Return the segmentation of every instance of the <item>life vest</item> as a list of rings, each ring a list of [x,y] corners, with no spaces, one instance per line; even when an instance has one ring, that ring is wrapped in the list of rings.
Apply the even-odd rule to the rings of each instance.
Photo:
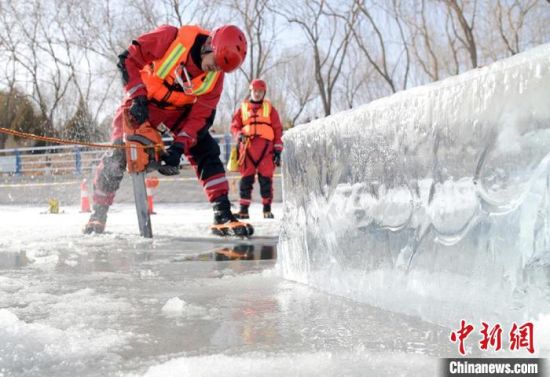
[[[242,131],[243,135],[250,137],[261,137],[270,141],[274,141],[274,132],[271,123],[271,113],[272,107],[269,100],[264,99],[262,105],[257,108],[255,112],[253,109],[253,104],[249,101],[244,101],[241,106],[241,114],[243,126]]]
[[[162,106],[169,107],[182,107],[196,102],[198,96],[204,95],[211,92],[216,85],[217,81],[221,75],[220,71],[213,72],[205,72],[191,80],[189,85],[184,68],[189,56],[190,50],[199,34],[209,35],[209,32],[197,26],[183,26],[179,30],[176,38],[165,53],[162,58],[156,60],[141,70],[141,78],[147,90],[148,99]]]

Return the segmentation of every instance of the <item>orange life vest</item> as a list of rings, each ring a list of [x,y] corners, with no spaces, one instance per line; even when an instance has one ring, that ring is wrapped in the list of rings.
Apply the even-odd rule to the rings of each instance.
[[[257,108],[254,112],[252,103],[248,100],[243,102],[241,106],[241,114],[243,126],[242,131],[243,135],[250,137],[254,137],[258,136],[270,141],[274,141],[274,132],[271,123],[271,113],[272,107],[269,100],[264,99],[262,105]]]
[[[162,58],[156,60],[141,70],[141,78],[147,90],[148,99],[154,99],[159,103],[174,107],[182,107],[196,102],[198,96],[204,95],[212,91],[221,74],[219,71],[213,72],[206,72],[190,80],[190,85],[186,78],[186,73],[184,73],[184,67],[188,59],[191,48],[199,34],[209,35],[209,32],[197,26],[184,26],[179,29],[176,39],[172,43]],[[182,88],[181,83],[184,84]]]

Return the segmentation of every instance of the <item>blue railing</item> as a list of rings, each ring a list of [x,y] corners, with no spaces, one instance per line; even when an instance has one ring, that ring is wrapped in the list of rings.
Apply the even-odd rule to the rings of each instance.
[[[72,146],[62,145],[60,146],[32,147],[7,149],[0,150],[0,174],[11,175],[81,175],[90,173],[99,162],[105,150],[78,146]],[[229,157],[231,145],[231,138],[228,133],[224,135],[213,135],[214,139],[219,143],[221,151],[221,159],[225,164]],[[165,139],[165,144],[171,143],[171,139]],[[185,160],[184,164],[189,163]]]

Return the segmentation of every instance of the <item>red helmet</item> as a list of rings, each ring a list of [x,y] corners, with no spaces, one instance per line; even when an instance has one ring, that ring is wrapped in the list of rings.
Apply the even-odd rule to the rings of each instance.
[[[259,79],[255,79],[253,80],[252,80],[249,86],[249,89],[252,90],[254,89],[259,90],[267,91],[267,86],[264,80]]]
[[[211,43],[214,53],[216,65],[223,71],[227,73],[231,72],[238,68],[244,61],[247,53],[247,41],[243,32],[237,27],[233,25],[226,25],[215,29],[211,34]]]

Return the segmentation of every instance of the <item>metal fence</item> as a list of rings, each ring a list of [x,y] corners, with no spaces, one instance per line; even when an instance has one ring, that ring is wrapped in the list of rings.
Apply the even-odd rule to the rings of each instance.
[[[30,176],[51,175],[84,175],[88,174],[95,169],[105,151],[104,149],[92,148],[87,147],[62,145],[60,146],[52,146],[6,149],[0,150],[0,175],[26,175]],[[231,145],[231,138],[229,134],[222,135],[212,135],[220,146],[221,152],[221,158],[224,163],[228,161]],[[165,138],[164,141],[167,146],[172,142],[172,138]],[[184,158],[182,164],[188,164],[187,160]]]

